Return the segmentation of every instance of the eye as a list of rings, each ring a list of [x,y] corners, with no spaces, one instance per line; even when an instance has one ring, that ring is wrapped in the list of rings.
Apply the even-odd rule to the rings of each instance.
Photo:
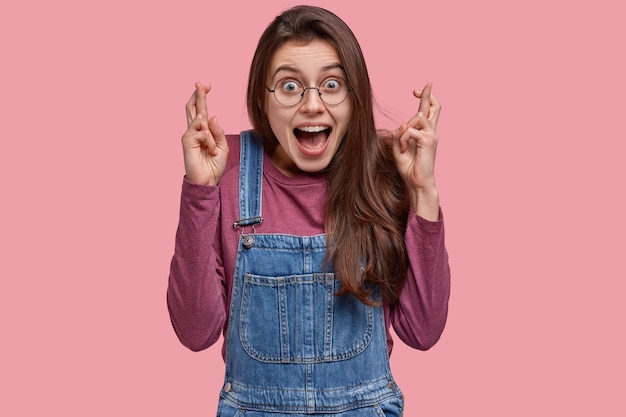
[[[336,78],[329,78],[325,80],[324,80],[322,84],[322,89],[326,90],[327,91],[336,91],[340,89],[341,89],[342,83],[340,79]]]
[[[290,93],[296,93],[301,91],[301,86],[296,81],[292,80],[283,80],[279,82],[280,88],[283,92]]]

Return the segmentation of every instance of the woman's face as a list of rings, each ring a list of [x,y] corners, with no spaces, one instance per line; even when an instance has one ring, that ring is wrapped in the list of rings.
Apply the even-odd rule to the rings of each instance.
[[[297,102],[299,89],[305,88],[304,95],[299,103],[291,106],[286,106],[278,102],[274,94],[266,90],[266,112],[270,126],[278,140],[279,144],[271,158],[275,165],[286,175],[292,176],[302,171],[309,172],[319,172],[327,167],[346,133],[352,110],[351,93],[346,92],[347,96],[341,103],[331,105],[324,102],[321,98],[333,103],[341,99],[342,93],[334,93],[348,87],[339,87],[346,77],[336,50],[324,40],[314,40],[308,43],[291,41],[278,48],[272,57],[266,86],[276,92],[287,104],[291,104],[291,100]],[[317,87],[321,87],[322,97],[318,93]]]

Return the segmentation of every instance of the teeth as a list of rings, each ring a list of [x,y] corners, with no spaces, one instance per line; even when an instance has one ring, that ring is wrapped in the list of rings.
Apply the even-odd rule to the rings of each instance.
[[[326,126],[305,126],[297,128],[299,130],[311,133],[318,132],[320,132],[328,129],[328,127]]]

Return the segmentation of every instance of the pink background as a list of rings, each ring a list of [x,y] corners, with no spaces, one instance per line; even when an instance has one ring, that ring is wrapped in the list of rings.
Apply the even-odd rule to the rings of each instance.
[[[617,0],[582,2],[535,0],[508,2],[494,0],[406,2],[316,1],[336,12],[352,27],[364,49],[378,102],[390,117],[380,119],[389,126],[410,116],[418,107],[410,92],[431,80],[443,107],[437,168],[453,275],[453,291],[448,326],[439,344],[427,352],[413,351],[397,342],[391,364],[406,395],[406,416],[625,416],[625,239],[624,166],[626,74],[624,14]],[[178,1],[170,2],[115,0],[96,2],[61,0],[5,3],[0,9],[0,67],[1,295],[0,416],[126,416],[213,415],[224,368],[218,347],[192,354],[178,343],[170,325],[164,299],[176,225],[183,169],[180,138],[185,128],[184,106],[197,80],[214,83],[208,106],[231,134],[248,127],[244,98],[248,66],[259,35],[271,18],[295,2]]]

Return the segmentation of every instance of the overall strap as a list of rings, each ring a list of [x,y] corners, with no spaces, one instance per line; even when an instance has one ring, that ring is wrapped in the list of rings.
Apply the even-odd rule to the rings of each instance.
[[[262,187],[263,165],[263,146],[261,140],[250,130],[241,132],[240,139],[240,157],[239,180],[239,211],[240,219],[234,223],[234,228],[260,224],[263,222],[262,213]]]

